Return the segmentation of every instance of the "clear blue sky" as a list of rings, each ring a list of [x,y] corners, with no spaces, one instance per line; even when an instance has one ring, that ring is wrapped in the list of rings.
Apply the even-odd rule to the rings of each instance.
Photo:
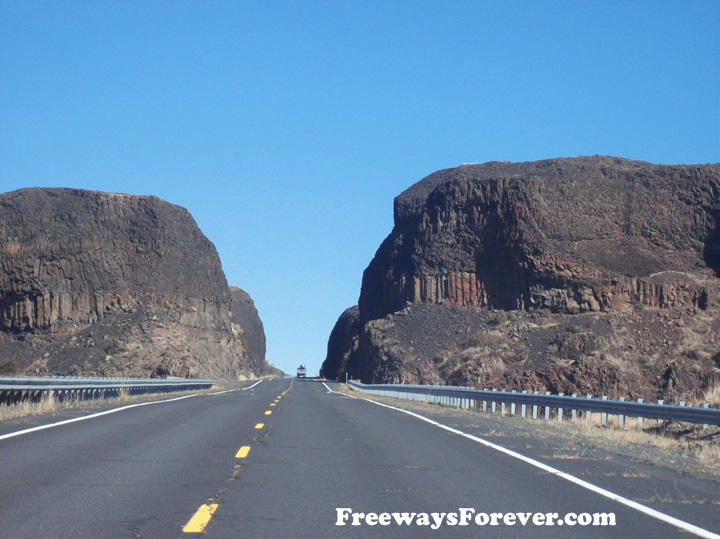
[[[357,302],[363,271],[392,227],[392,201],[396,195],[431,172],[468,162],[521,161],[580,155],[605,154],[662,163],[720,162],[720,1],[419,1],[182,1],[70,1],[0,0],[0,192],[33,186],[60,186],[156,196],[188,208],[219,252],[229,282],[250,292],[263,320],[268,341],[268,360],[291,373],[301,361],[315,375],[325,355],[328,335],[341,311]]]

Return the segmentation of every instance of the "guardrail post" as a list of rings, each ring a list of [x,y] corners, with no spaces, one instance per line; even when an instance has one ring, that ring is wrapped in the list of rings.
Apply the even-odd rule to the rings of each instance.
[[[607,414],[606,412],[602,412],[601,415],[601,425],[606,425],[607,419]],[[605,395],[601,396],[602,400],[608,400],[608,397]]]
[[[664,404],[664,400],[663,399],[659,399],[658,402],[659,405],[663,405]],[[662,419],[660,418],[658,418],[657,421],[657,425],[660,425]]]
[[[585,416],[585,421],[588,422],[589,422],[591,416],[591,412],[588,410],[584,412]],[[590,399],[592,399],[592,395],[591,394],[587,394],[587,398]]]
[[[709,404],[708,402],[704,402],[702,405],[703,408],[709,408]],[[708,428],[708,424],[707,423],[703,423],[702,425],[702,429],[704,430]]]
[[[643,417],[639,416],[637,418],[637,425],[639,429],[642,429],[643,427]],[[637,399],[638,403],[642,403],[644,402],[642,398],[639,398]]]
[[[684,401],[680,401],[679,404],[679,406],[683,407],[686,406],[686,402]]]
[[[487,402],[488,401],[484,400],[482,402],[482,408],[483,412],[487,412]],[[487,391],[487,388],[483,388],[483,391]]]
[[[501,403],[501,415],[505,415],[506,406],[506,402],[504,401],[502,402]],[[501,392],[505,393],[506,392],[504,388]]]
[[[512,402],[511,405],[510,415],[515,416],[516,414],[516,406],[515,402]],[[516,390],[512,390],[512,393],[517,393],[517,391]]]
[[[538,406],[537,404],[533,404],[532,414],[532,418],[535,420],[539,419],[538,418]],[[538,395],[539,393],[536,389],[533,393],[533,394]]]
[[[524,419],[526,416],[526,412],[527,406],[526,404],[522,404],[521,407],[521,415]],[[522,392],[523,394],[527,394],[527,390],[523,390]]]
[[[577,410],[574,408],[572,408],[571,411],[571,419],[574,423],[575,422],[577,414]],[[575,398],[577,397],[577,393],[572,393],[571,397]]]
[[[563,419],[564,408],[558,407],[557,411],[558,419],[558,423],[562,423]],[[561,397],[565,396],[564,395],[564,392],[560,392],[558,395]]]
[[[545,414],[544,418],[545,420],[549,420],[550,418],[550,406],[545,406]],[[546,391],[545,393],[546,395],[550,395],[551,393],[550,391]]]
[[[624,426],[624,414],[618,414],[618,423],[620,427]],[[625,401],[625,397],[619,397],[619,401],[623,402]]]

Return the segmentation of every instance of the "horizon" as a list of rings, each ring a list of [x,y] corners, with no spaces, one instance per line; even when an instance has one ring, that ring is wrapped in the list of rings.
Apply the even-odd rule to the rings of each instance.
[[[51,2],[2,0],[0,12],[0,192],[36,187],[58,187],[157,197],[187,209],[218,251],[228,283],[250,293],[265,328],[268,361],[291,375],[301,363],[311,376],[318,373],[334,323],[345,309],[358,303],[362,274],[393,225],[393,199],[437,170],[496,161],[526,162],[577,156],[605,155],[657,164],[720,163],[720,3],[712,1],[666,2],[448,2],[338,3],[228,2]]]

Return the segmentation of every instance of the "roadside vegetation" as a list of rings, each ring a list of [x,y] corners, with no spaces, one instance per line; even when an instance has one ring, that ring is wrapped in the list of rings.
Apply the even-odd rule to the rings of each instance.
[[[66,399],[61,402],[56,398],[51,396],[45,397],[35,403],[27,401],[12,405],[0,405],[0,421],[15,419],[44,414],[57,414],[65,410],[76,409],[86,409],[102,407],[110,407],[127,404],[171,398],[190,394],[209,393],[218,390],[215,387],[203,390],[156,393],[137,395],[131,395],[125,391],[120,392],[120,396],[111,398],[86,400]]]

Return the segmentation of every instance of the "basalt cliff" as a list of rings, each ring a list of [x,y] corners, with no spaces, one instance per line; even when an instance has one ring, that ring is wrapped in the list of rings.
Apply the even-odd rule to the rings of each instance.
[[[0,369],[3,374],[46,374],[211,377],[217,379],[238,379],[261,376],[275,369],[264,361],[264,331],[247,293],[228,286],[215,246],[204,236],[187,210],[150,196],[138,196],[69,189],[49,189],[33,188],[0,194]]]
[[[437,171],[403,192],[394,200],[394,227],[364,273],[358,306],[343,313],[333,331],[321,375],[344,379],[345,373],[368,382],[441,383],[586,394],[655,398],[699,395],[720,376],[720,165],[659,165],[611,157],[593,156],[520,163],[493,162]]]

